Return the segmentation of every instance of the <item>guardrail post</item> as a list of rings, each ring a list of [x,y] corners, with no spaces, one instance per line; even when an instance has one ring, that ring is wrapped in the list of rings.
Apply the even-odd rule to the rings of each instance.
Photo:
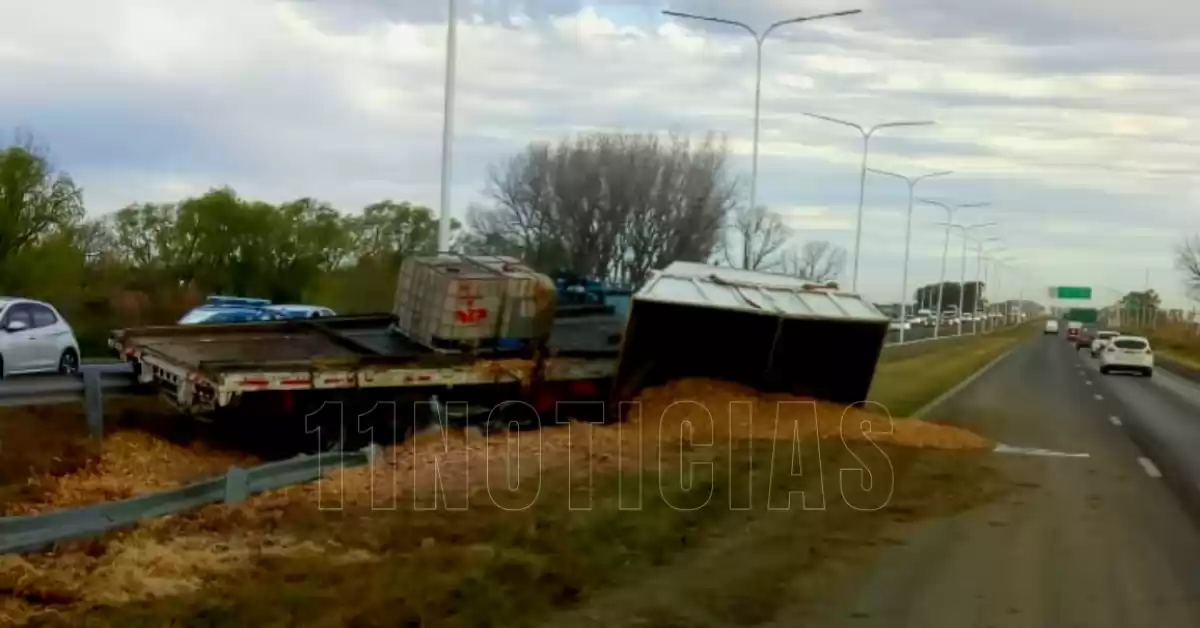
[[[95,369],[84,369],[83,374],[85,414],[89,435],[99,440],[103,438],[104,403],[103,398],[103,392],[100,379],[101,373]]]
[[[230,468],[225,477],[226,481],[225,486],[225,502],[229,504],[236,504],[245,501],[248,495],[248,470],[236,466]]]

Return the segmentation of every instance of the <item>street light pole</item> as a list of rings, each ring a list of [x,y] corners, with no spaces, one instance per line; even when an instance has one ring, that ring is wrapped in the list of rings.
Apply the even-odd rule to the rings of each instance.
[[[962,246],[960,279],[957,330],[957,335],[962,336],[962,321],[964,313],[965,287],[967,244],[970,232],[975,229],[993,226],[997,223],[992,222],[969,225],[963,225],[946,223],[947,228],[956,228],[960,230],[962,235]],[[976,287],[976,294],[978,291],[978,284]]]
[[[863,207],[864,203],[869,141],[875,132],[884,128],[915,126],[926,126],[936,124],[932,121],[902,121],[881,123],[868,128],[855,123],[814,113],[802,112],[806,116],[853,128],[859,131],[863,141],[862,159],[860,173],[860,186],[857,213],[857,221],[853,259],[852,280],[852,290],[857,292],[857,283],[859,272],[860,251],[863,219]]]
[[[977,255],[976,278],[977,287],[975,297],[974,311],[978,313],[982,311],[984,315],[984,332],[988,331],[990,322],[990,317],[987,312],[980,309],[980,303],[983,286],[987,284],[986,268],[984,265],[984,260],[983,251],[985,243],[999,241],[1001,238],[993,236],[976,240],[977,248]],[[972,335],[978,334],[980,320],[973,320]],[[1001,247],[992,250],[993,253],[1005,250]],[[982,269],[984,282],[980,283],[980,275]]]
[[[901,310],[899,341],[903,345],[905,337],[905,327],[907,320],[908,277],[910,257],[914,193],[917,183],[925,179],[949,175],[952,171],[942,171],[924,174],[914,177],[910,177],[887,171],[875,169],[869,169],[871,172],[900,179],[906,183],[908,188],[908,201],[906,217],[906,231],[904,260],[902,274],[901,299],[900,298]]]
[[[998,293],[1002,285],[1002,271],[1004,267],[1003,263],[1014,261],[1013,257],[1000,257],[991,259],[995,267]],[[1011,306],[1005,298],[1005,303],[1001,306],[997,308],[997,312],[1003,316],[1004,326],[1008,325],[1011,312]]]
[[[449,251],[450,229],[450,190],[452,178],[452,145],[454,129],[455,93],[456,86],[457,12],[457,0],[449,0],[449,12],[447,24],[445,82],[444,95],[444,119],[443,123],[440,204],[437,247],[439,253]]]
[[[757,208],[757,182],[760,128],[761,79],[762,67],[762,46],[767,37],[780,26],[861,13],[860,9],[856,9],[788,19],[772,23],[761,33],[743,22],[708,16],[667,10],[663,10],[662,14],[673,17],[731,25],[741,28],[753,35],[756,45],[756,65],[752,167],[750,197],[750,210]]]
[[[937,309],[935,316],[934,338],[938,338],[943,316],[943,299],[946,267],[950,234],[950,226],[953,222],[954,213],[958,210],[964,208],[984,207],[991,204],[986,202],[980,203],[956,204],[952,205],[927,199],[916,199],[922,202],[943,208],[947,215],[939,284],[938,288]]]

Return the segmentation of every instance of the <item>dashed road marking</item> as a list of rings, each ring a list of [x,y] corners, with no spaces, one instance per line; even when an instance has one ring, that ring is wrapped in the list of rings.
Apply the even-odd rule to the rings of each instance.
[[[1094,383],[1090,380],[1085,380],[1085,385],[1091,386]]]
[[[1099,394],[1095,394],[1094,396],[1095,400],[1099,401],[1103,400],[1103,396]]]
[[[1078,453],[1065,452],[1040,448],[1019,447],[997,443],[992,450],[996,453],[1002,453],[1035,456],[1066,457],[1083,458],[1090,457],[1089,453],[1082,452]]]
[[[1117,416],[1113,415],[1109,416],[1109,420],[1113,425],[1118,426],[1122,426],[1122,420]]]
[[[1147,458],[1143,457],[1139,457],[1138,462],[1149,476],[1153,478],[1161,478],[1162,476],[1161,472],[1153,462]]]

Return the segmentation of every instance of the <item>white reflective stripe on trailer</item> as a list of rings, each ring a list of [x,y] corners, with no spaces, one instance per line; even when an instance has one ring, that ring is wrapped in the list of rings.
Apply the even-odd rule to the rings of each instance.
[[[498,366],[474,365],[428,369],[392,368],[366,369],[360,372],[361,387],[383,388],[397,387],[460,386],[519,382],[532,366],[532,361],[524,361],[528,364],[511,364],[506,368]]]
[[[313,388],[312,374],[306,371],[290,371],[288,372],[244,372],[222,375],[220,386],[221,392],[249,392],[265,390],[299,390]]]
[[[545,380],[550,381],[565,381],[599,379],[615,376],[617,364],[617,359],[573,358],[555,358],[547,361],[545,369]]]
[[[440,368],[413,368],[370,366],[358,370],[320,371],[314,373],[303,371],[271,372],[253,372],[222,375],[218,391],[222,398],[235,393],[267,391],[349,388],[398,388],[443,387],[516,383],[528,378],[534,366],[533,360],[505,360],[492,362],[482,361],[475,364]],[[545,379],[549,381],[565,381],[607,378],[615,375],[616,359],[558,358],[548,360],[545,367]]]

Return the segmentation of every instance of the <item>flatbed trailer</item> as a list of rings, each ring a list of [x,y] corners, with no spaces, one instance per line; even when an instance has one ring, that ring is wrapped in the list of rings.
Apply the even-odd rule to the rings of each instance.
[[[554,411],[556,400],[603,400],[616,370],[623,319],[611,313],[564,310],[555,321],[545,349],[536,351],[526,348],[509,350],[485,349],[469,353],[438,352],[412,341],[395,328],[392,314],[376,314],[295,320],[209,325],[178,325],[116,330],[110,339],[110,347],[132,365],[140,384],[153,388],[183,413],[210,418],[234,416],[242,423],[250,417],[291,418],[313,414],[332,401],[348,406],[346,417],[367,413],[381,402],[398,402],[401,409],[424,403],[467,404],[473,414],[488,414],[499,405],[518,401],[542,414]]]

